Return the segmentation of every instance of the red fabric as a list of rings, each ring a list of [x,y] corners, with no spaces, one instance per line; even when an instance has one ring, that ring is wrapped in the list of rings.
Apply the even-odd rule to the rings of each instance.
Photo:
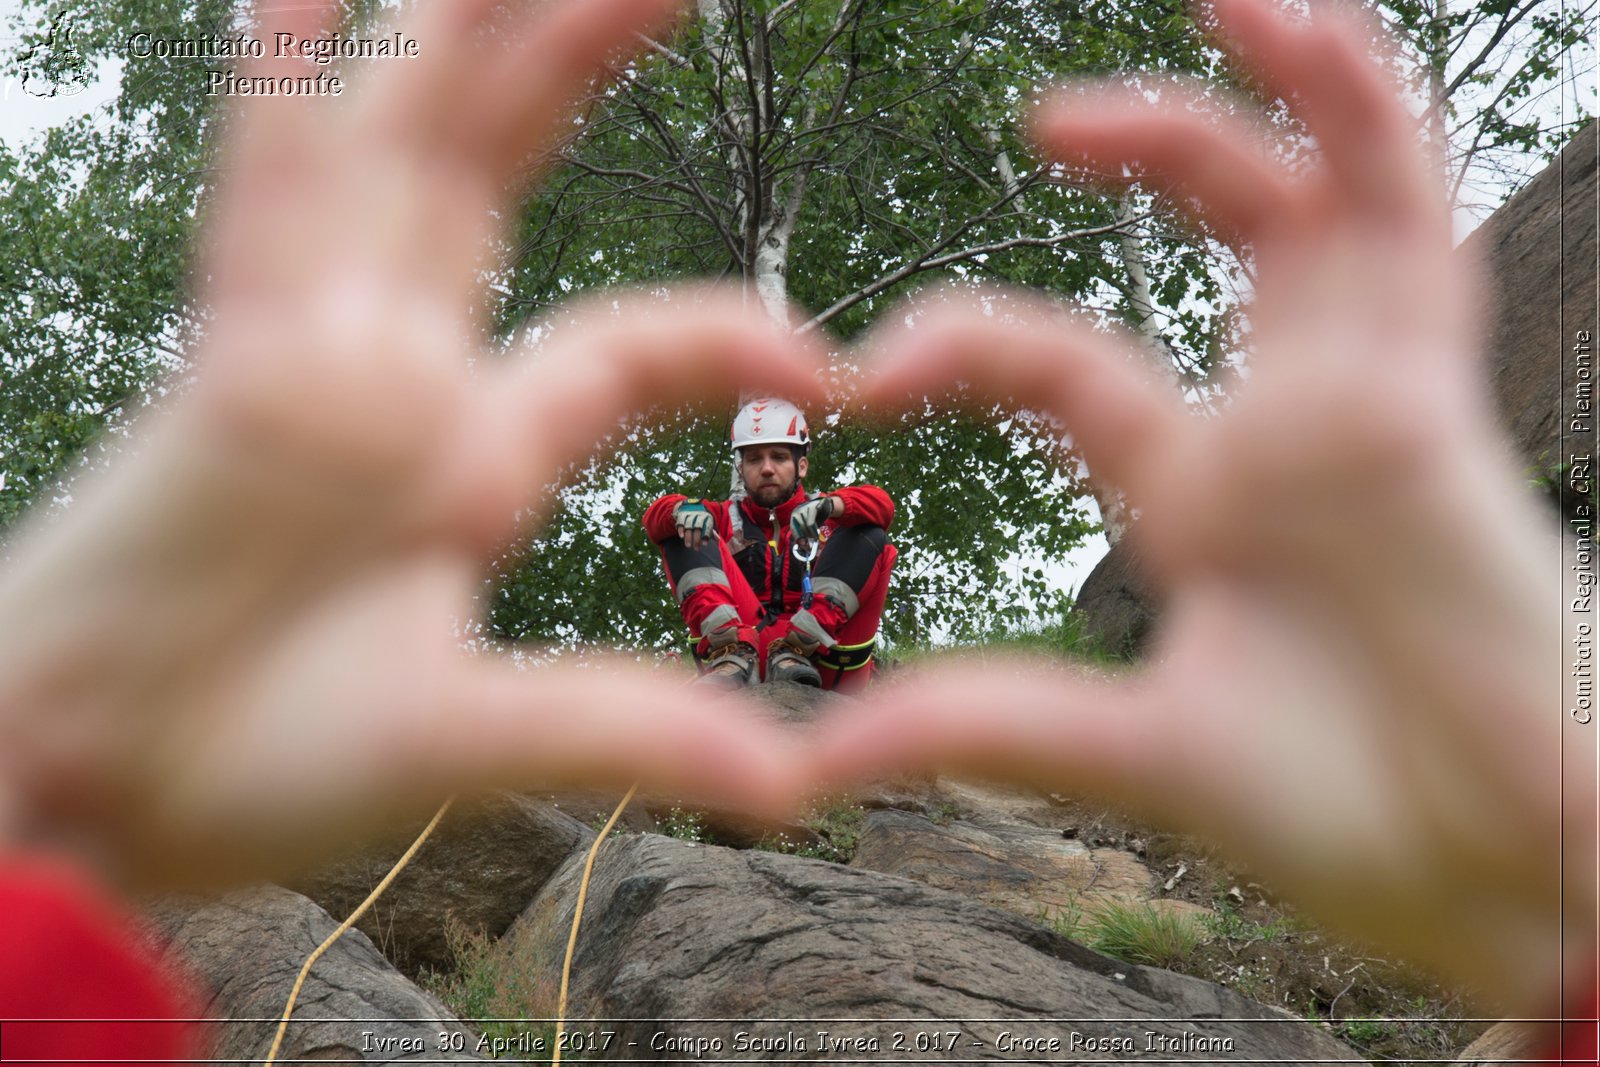
[[[796,565],[792,557],[789,523],[793,510],[808,499],[804,487],[797,484],[795,493],[775,509],[760,508],[747,498],[740,503],[744,518],[758,530],[761,538],[774,544],[764,575],[755,583],[746,578],[742,591],[733,576],[741,572],[726,549],[730,541],[737,542],[745,524],[741,522],[736,530],[732,501],[700,501],[712,515],[723,549],[723,568],[733,587],[698,586],[680,606],[693,635],[702,636],[701,622],[717,608],[730,603],[737,609],[745,627],[753,627],[762,617],[762,606],[770,603],[774,581],[783,589],[783,619],[800,610],[800,591],[789,587],[790,568]],[[844,500],[846,510],[841,518],[831,518],[823,524],[824,538],[841,526],[876,525],[887,529],[894,517],[894,505],[886,492],[876,486],[864,485],[838,489],[832,494]],[[679,503],[688,498],[678,493],[658,498],[645,513],[642,524],[658,545],[676,536],[673,514]],[[764,656],[765,645],[787,633],[786,621],[764,629],[758,643]],[[861,640],[877,631],[876,614],[871,628]],[[748,635],[741,633],[740,640],[750,640]],[[853,642],[834,633],[847,644]],[[819,619],[827,627],[829,619]]]
[[[199,1058],[199,1024],[178,1021],[195,1016],[193,1001],[159,966],[150,948],[141,941],[132,918],[81,873],[59,861],[14,855],[0,855],[0,1048],[0,1056],[7,1060],[47,1059],[65,1064],[96,1064],[137,1060],[160,1063]]]
[[[754,627],[763,615],[760,603],[723,541],[718,540],[722,567],[729,580],[729,587],[709,585],[698,587],[680,608],[698,634],[698,622],[721,604],[732,603],[739,612],[739,639],[757,648],[759,668],[764,675],[768,647],[790,631],[789,618],[782,618],[760,629]],[[812,612],[841,645],[852,646],[866,642],[877,634],[886,598],[888,582],[896,556],[896,548],[889,544],[880,555],[867,582],[858,595],[860,606],[854,617],[844,621],[841,611],[819,597],[813,604]],[[847,693],[859,691],[872,677],[876,664],[872,661],[854,671],[837,671],[818,664],[823,688]],[[704,656],[707,643],[702,640],[697,650]]]
[[[856,614],[836,630],[825,621],[836,640],[843,646],[857,645],[875,637],[880,626],[882,612],[886,601],[889,578],[897,555],[896,547],[889,543],[880,555],[867,582],[858,594],[860,606]],[[847,693],[857,693],[868,683],[876,671],[877,662],[876,658],[854,671],[837,671],[818,664],[824,689]],[[812,613],[817,614],[819,603],[814,601]]]
[[[742,533],[747,522],[737,523],[733,502],[701,500],[715,522],[722,567],[730,585],[698,585],[679,606],[692,634],[700,639],[699,652],[705,652],[701,623],[720,606],[732,605],[739,614],[739,639],[756,647],[763,674],[768,647],[790,631],[789,618],[800,609],[801,592],[789,587],[790,569],[797,565],[792,557],[789,523],[793,510],[808,499],[805,489],[797,484],[795,493],[775,509],[761,508],[747,498],[738,505],[749,525],[775,547],[766,557],[767,569],[760,582],[752,584],[730,550],[729,543]],[[896,550],[892,544],[885,547],[858,596],[861,605],[849,620],[820,597],[812,604],[812,613],[835,640],[847,646],[866,642],[878,632]],[[840,527],[873,525],[888,529],[896,512],[891,497],[878,486],[863,485],[842,488],[829,493],[844,502],[844,515],[823,522],[823,540]],[[659,544],[677,536],[673,516],[684,495],[671,493],[656,500],[645,513],[642,523],[650,537]],[[873,673],[874,663],[852,672],[839,672],[820,667],[824,688],[854,691],[865,685]],[[775,583],[783,590],[783,615],[758,630]]]
[[[895,515],[894,502],[884,490],[871,484],[840,488],[827,495],[838,496],[846,504],[843,518],[828,519],[827,526],[875,525],[889,530]],[[674,512],[678,505],[689,498],[682,494],[667,494],[653,502],[643,516],[644,528],[653,541],[660,544],[675,536]],[[730,501],[700,501],[714,517],[718,535],[726,539],[732,534]],[[786,534],[793,509],[807,499],[804,488],[797,485],[795,494],[776,509],[777,527]],[[746,498],[743,503],[746,515],[770,537],[773,526],[773,512],[755,505]]]
[[[1565,1064],[1600,1066],[1597,1050],[1597,1030],[1600,1026],[1595,1020],[1600,1019],[1600,986],[1592,986],[1586,993],[1571,999],[1568,1008],[1563,1015],[1564,1021],[1558,1045],[1546,1051],[1542,1057]]]

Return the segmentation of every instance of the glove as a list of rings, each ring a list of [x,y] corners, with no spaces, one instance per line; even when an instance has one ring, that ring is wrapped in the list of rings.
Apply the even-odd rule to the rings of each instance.
[[[674,512],[674,523],[678,534],[688,548],[694,549],[711,540],[715,534],[715,526],[714,517],[699,500],[687,500],[678,505]]]
[[[833,497],[825,495],[799,504],[791,514],[790,526],[792,535],[796,540],[813,541],[818,539],[821,525],[835,512],[835,501]]]

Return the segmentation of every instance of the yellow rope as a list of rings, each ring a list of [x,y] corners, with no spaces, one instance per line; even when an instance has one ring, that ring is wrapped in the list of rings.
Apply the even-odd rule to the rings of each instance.
[[[571,964],[577,940],[588,887],[595,859],[598,851],[638,789],[637,781],[630,788],[620,801],[588,852],[581,881],[562,971],[558,1004],[558,1015],[552,1061],[552,1067],[561,1062],[561,1047],[564,1036],[568,1002],[568,992]]]
[[[304,964],[291,991],[272,1045],[264,1061],[264,1067],[270,1067],[278,1055],[294,1007],[303,985],[313,965],[336,941],[358,921],[412,859],[437,826],[456,798],[452,797],[444,802],[428,824],[382,880],[350,916],[312,952]]]

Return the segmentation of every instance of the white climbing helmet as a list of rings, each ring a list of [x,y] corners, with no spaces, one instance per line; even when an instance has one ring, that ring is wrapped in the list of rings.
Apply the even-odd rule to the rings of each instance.
[[[795,405],[785,400],[767,397],[753,399],[738,412],[732,424],[731,443],[735,452],[747,446],[766,444],[789,444],[808,451],[810,442],[809,430],[804,413]]]

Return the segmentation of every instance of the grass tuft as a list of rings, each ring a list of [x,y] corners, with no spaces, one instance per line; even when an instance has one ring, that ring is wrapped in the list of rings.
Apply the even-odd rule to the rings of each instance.
[[[529,924],[517,923],[501,942],[452,918],[447,922],[446,936],[455,959],[455,969],[451,973],[424,975],[423,986],[442,1000],[466,1024],[488,1039],[479,1052],[497,1060],[503,1058],[535,1063],[550,1063],[556,1025],[546,1021],[506,1021],[511,1020],[549,1020],[557,1014],[559,976],[528,969],[522,961],[536,958],[534,948],[542,939]],[[533,1056],[501,1055],[500,1048],[512,1049],[528,1042],[523,1038],[531,1033],[545,1054]]]
[[[1233,903],[1225,898],[1217,904],[1215,914],[1202,917],[1200,921],[1211,936],[1236,946],[1260,942],[1277,942],[1286,940],[1291,932],[1291,924],[1287,919],[1279,918],[1268,924],[1259,923],[1244,917]]]
[[[659,832],[666,836],[692,842],[704,842],[708,840],[705,815],[701,812],[673,807],[664,819],[658,821]]]
[[[804,823],[816,836],[812,841],[797,843],[780,833],[763,838],[755,847],[760,850],[801,856],[842,864],[848,864],[855,852],[866,820],[866,809],[844,798],[813,809]]]
[[[1172,910],[1158,909],[1148,902],[1130,903],[1114,899],[1096,902],[1086,909],[1075,899],[1051,913],[1041,914],[1041,920],[1056,933],[1126,962],[1168,968],[1187,960],[1207,938],[1207,929],[1195,918]]]
[[[1356,1017],[1341,1021],[1336,1026],[1336,1033],[1343,1039],[1352,1044],[1359,1046],[1370,1046],[1393,1035],[1395,1029],[1387,1020],[1364,1017]]]
[[[1128,962],[1168,968],[1190,957],[1206,937],[1205,929],[1194,918],[1174,911],[1156,908],[1147,902],[1131,904],[1113,900],[1095,908],[1088,922],[1091,937],[1090,944],[1097,950]]]

